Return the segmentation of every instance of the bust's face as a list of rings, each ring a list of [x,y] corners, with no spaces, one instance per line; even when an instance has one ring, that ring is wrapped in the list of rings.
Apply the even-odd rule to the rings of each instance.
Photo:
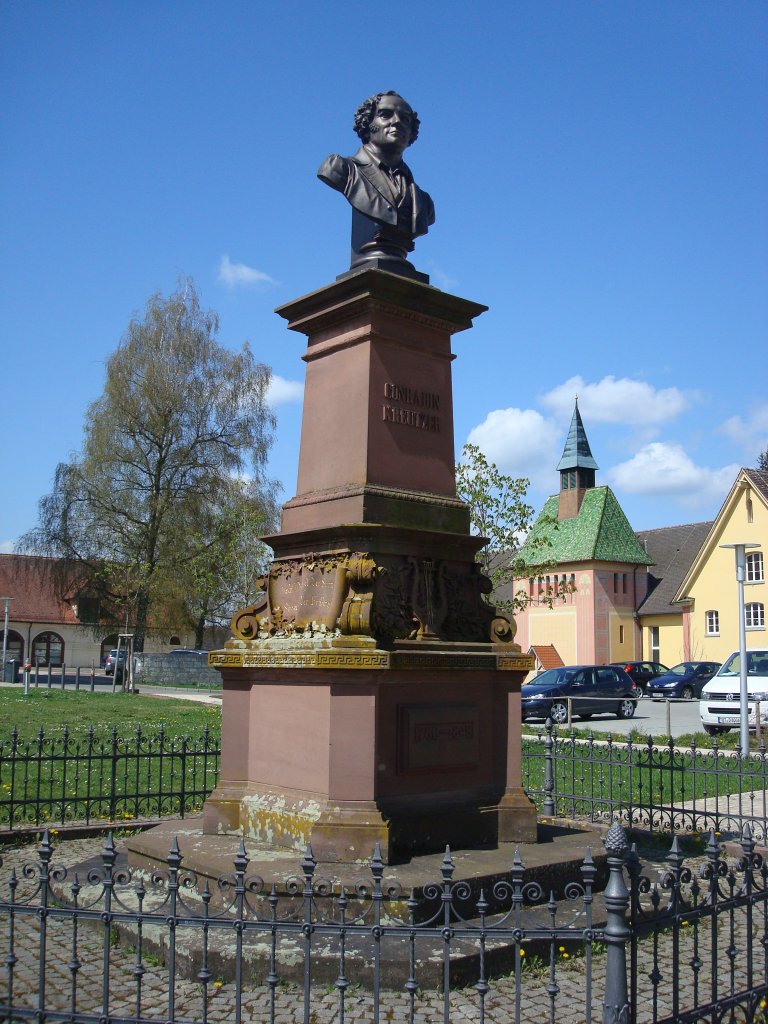
[[[411,142],[413,111],[402,97],[395,95],[385,95],[378,101],[376,113],[370,124],[371,143],[380,148],[396,151],[401,154]]]

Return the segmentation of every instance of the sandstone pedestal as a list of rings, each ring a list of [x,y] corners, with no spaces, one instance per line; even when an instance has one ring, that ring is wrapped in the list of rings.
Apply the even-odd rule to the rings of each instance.
[[[209,659],[222,673],[224,690],[221,782],[205,805],[204,826],[206,833],[238,832],[279,848],[302,850],[309,840],[318,858],[338,862],[366,860],[377,841],[387,862],[445,848],[535,841],[536,813],[521,787],[519,688],[531,664],[514,643],[514,625],[484,600],[491,587],[474,558],[484,539],[469,535],[469,508],[456,496],[451,373],[451,335],[467,329],[485,307],[380,269],[350,275],[278,309],[290,327],[308,337],[306,382],[297,493],[283,508],[280,533],[266,539],[276,555],[263,584],[264,599],[233,617],[233,640]]]
[[[527,668],[519,669],[520,655],[488,651],[489,645],[398,644],[391,650],[333,646],[296,648],[281,655],[266,644],[251,653],[220,653],[210,656],[213,664],[240,661],[240,665],[223,668],[224,698],[221,782],[204,806],[204,830],[209,833],[234,831],[281,848],[302,851],[310,841],[316,858],[326,861],[367,861],[377,841],[388,864],[419,853],[505,842],[535,842],[537,816],[520,783],[519,689]]]

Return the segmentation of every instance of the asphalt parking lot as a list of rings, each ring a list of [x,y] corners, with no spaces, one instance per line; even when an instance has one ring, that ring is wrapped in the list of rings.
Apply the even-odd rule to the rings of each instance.
[[[575,715],[572,723],[574,728],[591,730],[596,733],[611,733],[616,736],[626,736],[633,730],[656,736],[670,735],[674,738],[684,734],[702,732],[698,700],[682,700],[656,701],[644,696],[638,703],[635,714],[632,719],[620,719],[613,715],[596,715],[588,721],[583,721]],[[537,720],[529,720],[526,724],[533,727],[541,723]]]

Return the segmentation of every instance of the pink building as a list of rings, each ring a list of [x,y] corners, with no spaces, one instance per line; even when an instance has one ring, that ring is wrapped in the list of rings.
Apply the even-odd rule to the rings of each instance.
[[[529,570],[526,576],[515,581],[513,590],[526,592],[528,607],[516,614],[518,642],[524,651],[551,644],[565,664],[597,664],[642,658],[642,640],[636,613],[649,592],[648,566],[653,562],[634,532],[610,487],[595,485],[596,464],[576,405],[562,457],[557,467],[560,477],[560,492],[548,499],[519,554]]]

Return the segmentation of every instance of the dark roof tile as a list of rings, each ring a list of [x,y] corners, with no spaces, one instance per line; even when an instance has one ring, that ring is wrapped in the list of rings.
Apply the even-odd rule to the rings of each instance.
[[[681,614],[681,606],[671,603],[714,523],[710,521],[662,528],[638,532],[636,536],[650,557],[653,563],[649,570],[651,590],[639,609],[639,614]]]

